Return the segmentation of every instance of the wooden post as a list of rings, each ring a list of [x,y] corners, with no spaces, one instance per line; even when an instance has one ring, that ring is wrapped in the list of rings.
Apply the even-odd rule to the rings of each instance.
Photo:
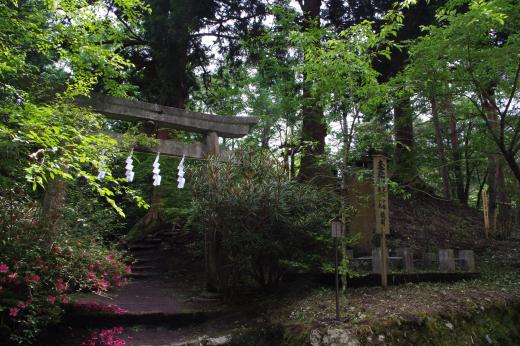
[[[336,316],[336,320],[340,320],[339,305],[339,267],[338,254],[337,239],[345,237],[345,229],[343,223],[339,221],[335,220],[331,224],[331,235],[333,238],[333,243],[335,254],[335,294]]]
[[[335,301],[336,315],[336,319],[338,322],[340,318],[339,309],[339,271],[338,254],[337,241],[337,237],[334,237],[334,241],[335,259]]]
[[[489,198],[488,189],[486,188],[485,187],[482,193],[483,211],[484,219],[485,235],[486,236],[484,237],[489,238],[490,223],[489,214]]]
[[[381,281],[382,287],[386,289],[388,284],[387,282],[388,268],[388,253],[386,241],[386,235],[390,233],[389,220],[388,190],[387,181],[387,158],[381,155],[373,155],[373,162],[374,190],[376,228],[376,233],[380,234],[381,260]]]
[[[383,232],[381,235],[381,284],[384,289],[386,289],[388,285],[388,253],[386,241],[386,236]]]

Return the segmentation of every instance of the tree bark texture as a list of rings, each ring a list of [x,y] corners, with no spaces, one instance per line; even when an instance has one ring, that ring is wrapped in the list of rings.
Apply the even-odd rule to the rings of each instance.
[[[409,97],[407,96],[401,98],[394,107],[394,135],[396,144],[394,156],[394,164],[393,175],[401,184],[412,184],[418,180],[415,151],[413,121],[413,114]]]
[[[435,132],[435,136],[439,161],[440,162],[439,173],[442,179],[443,193],[443,197],[448,200],[451,199],[449,179],[449,171],[445,154],[443,136],[442,129],[440,124],[438,108],[436,97],[432,97],[430,101],[431,101],[432,113],[432,118]]]
[[[450,138],[452,153],[452,164],[453,170],[455,177],[455,182],[456,194],[459,201],[462,205],[467,205],[467,197],[465,192],[464,183],[464,179],[462,165],[462,158],[459,140],[458,135],[457,125],[457,121],[455,115],[453,111],[452,101],[450,96],[446,96],[444,100],[444,108],[445,112],[449,119],[450,129]]]
[[[304,180],[310,180],[320,175],[320,162],[324,153],[325,145],[325,139],[327,132],[327,127],[324,120],[323,109],[312,99],[311,90],[312,80],[309,80],[304,74],[303,92],[302,125],[301,139],[304,145],[302,152],[300,171],[300,178]],[[320,24],[320,14],[321,0],[304,0],[306,1],[300,2],[304,17],[302,30],[306,30],[312,26]]]
[[[43,198],[41,215],[42,223],[52,232],[56,231],[59,224],[63,218],[63,211],[65,203],[66,189],[66,181],[57,177],[48,184]]]
[[[510,164],[516,164],[516,161],[510,162],[507,153],[498,150],[490,154],[488,161],[488,185],[490,222],[491,234],[499,238],[507,238],[511,231],[511,206],[509,202],[509,197],[506,190],[503,163],[503,157]],[[489,100],[484,99],[483,106],[492,131],[494,132],[495,136],[500,137],[499,120],[498,112]]]

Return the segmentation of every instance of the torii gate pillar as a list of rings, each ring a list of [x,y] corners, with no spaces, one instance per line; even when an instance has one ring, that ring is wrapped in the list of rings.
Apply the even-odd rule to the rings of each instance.
[[[216,155],[220,154],[219,135],[215,132],[209,132],[206,136],[206,154],[209,155]]]
[[[221,287],[220,268],[220,256],[219,252],[220,246],[220,239],[216,230],[209,228],[205,230],[205,258],[206,280],[206,289],[209,291],[219,291]],[[208,132],[205,139],[206,145],[206,156],[217,155],[220,153],[219,137],[216,132]]]

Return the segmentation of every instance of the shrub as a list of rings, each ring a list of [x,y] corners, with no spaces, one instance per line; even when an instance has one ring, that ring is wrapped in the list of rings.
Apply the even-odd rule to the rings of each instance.
[[[30,344],[43,328],[50,323],[58,321],[63,311],[63,305],[68,303],[68,294],[78,290],[91,291],[104,291],[113,286],[122,286],[126,280],[123,276],[129,269],[124,264],[121,254],[104,246],[90,237],[73,234],[66,227],[57,232],[50,232],[39,224],[38,218],[39,210],[21,191],[2,190],[0,196],[0,271],[0,343]]]
[[[231,160],[224,161],[217,157],[209,159],[206,164],[193,170],[193,223],[198,229],[217,233],[216,238],[219,242],[220,264],[220,279],[222,286],[228,289],[252,279],[262,286],[267,287],[277,284],[288,270],[311,270],[320,266],[330,242],[328,222],[340,208],[338,197],[334,192],[290,180],[281,163],[268,153],[242,150],[236,152]]]

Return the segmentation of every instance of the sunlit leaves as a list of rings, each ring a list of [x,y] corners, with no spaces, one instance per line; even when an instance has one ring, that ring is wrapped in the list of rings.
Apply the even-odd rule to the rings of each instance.
[[[115,140],[101,132],[105,124],[101,117],[70,105],[72,98],[78,94],[88,95],[93,87],[98,87],[111,94],[121,96],[136,88],[123,81],[132,65],[118,53],[128,34],[119,17],[124,18],[127,24],[135,25],[140,19],[140,15],[149,10],[138,0],[119,0],[114,2],[77,0],[40,0],[19,2],[10,1],[0,4],[0,92],[0,109],[6,120],[0,128],[2,145],[12,142],[19,146],[21,152],[29,154],[24,173],[34,189],[45,188],[50,181],[56,179],[72,180],[79,179],[86,183],[122,215],[122,211],[115,203],[115,196],[126,194],[140,206],[147,207],[146,203],[120,179],[115,179],[109,172],[102,184],[92,175],[100,164],[100,153],[103,149],[112,156],[118,154],[117,144]],[[133,145],[132,141],[126,138],[125,145]]]

